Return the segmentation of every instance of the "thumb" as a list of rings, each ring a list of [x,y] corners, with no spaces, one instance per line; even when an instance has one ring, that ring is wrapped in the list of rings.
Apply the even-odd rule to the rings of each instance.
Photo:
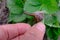
[[[34,27],[31,28],[26,32],[21,40],[43,40],[44,35],[45,31],[45,25],[41,22],[38,23],[32,26]]]

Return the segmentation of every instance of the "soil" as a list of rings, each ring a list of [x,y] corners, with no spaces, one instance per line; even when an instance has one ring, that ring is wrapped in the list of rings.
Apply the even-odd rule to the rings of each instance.
[[[9,23],[8,22],[8,13],[9,13],[8,9],[6,5],[7,5],[6,2],[6,0],[0,0],[0,25],[5,24]]]

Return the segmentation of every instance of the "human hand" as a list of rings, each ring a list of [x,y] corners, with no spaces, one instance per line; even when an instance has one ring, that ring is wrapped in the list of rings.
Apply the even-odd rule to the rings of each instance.
[[[29,24],[23,23],[13,24],[1,25],[0,26],[0,40],[43,40],[43,38],[45,31],[45,25],[41,22],[38,23],[34,25],[33,26],[32,28]]]

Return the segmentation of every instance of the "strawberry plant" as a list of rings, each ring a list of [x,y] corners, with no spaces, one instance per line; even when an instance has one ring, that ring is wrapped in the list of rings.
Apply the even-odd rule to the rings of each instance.
[[[43,18],[42,22],[44,22],[46,26],[46,33],[48,38],[50,38],[51,40],[58,40],[58,38],[60,34],[60,0],[7,0],[7,6],[9,9],[10,12],[9,12],[9,20],[8,21],[9,23],[19,23],[19,22],[25,22],[25,23],[28,23],[32,25],[36,23],[36,19],[39,20],[39,18],[41,18],[40,15],[43,17],[42,15],[44,15],[44,18]],[[40,11],[40,14],[38,15],[38,13],[35,13],[36,11]],[[41,10],[43,13],[41,13]],[[30,15],[32,15],[31,17]],[[36,17],[36,19],[34,17]],[[42,14],[42,15],[41,14]],[[37,15],[37,16],[36,15]]]

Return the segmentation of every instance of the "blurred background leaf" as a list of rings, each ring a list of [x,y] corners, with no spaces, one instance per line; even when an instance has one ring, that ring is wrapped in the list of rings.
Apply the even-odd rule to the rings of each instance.
[[[36,11],[45,11],[47,13],[52,14],[50,13],[55,13],[56,12],[58,8],[58,4],[57,4],[56,0],[45,0],[47,1],[43,0],[27,0],[25,3],[24,7],[24,11],[31,13],[32,13]]]

